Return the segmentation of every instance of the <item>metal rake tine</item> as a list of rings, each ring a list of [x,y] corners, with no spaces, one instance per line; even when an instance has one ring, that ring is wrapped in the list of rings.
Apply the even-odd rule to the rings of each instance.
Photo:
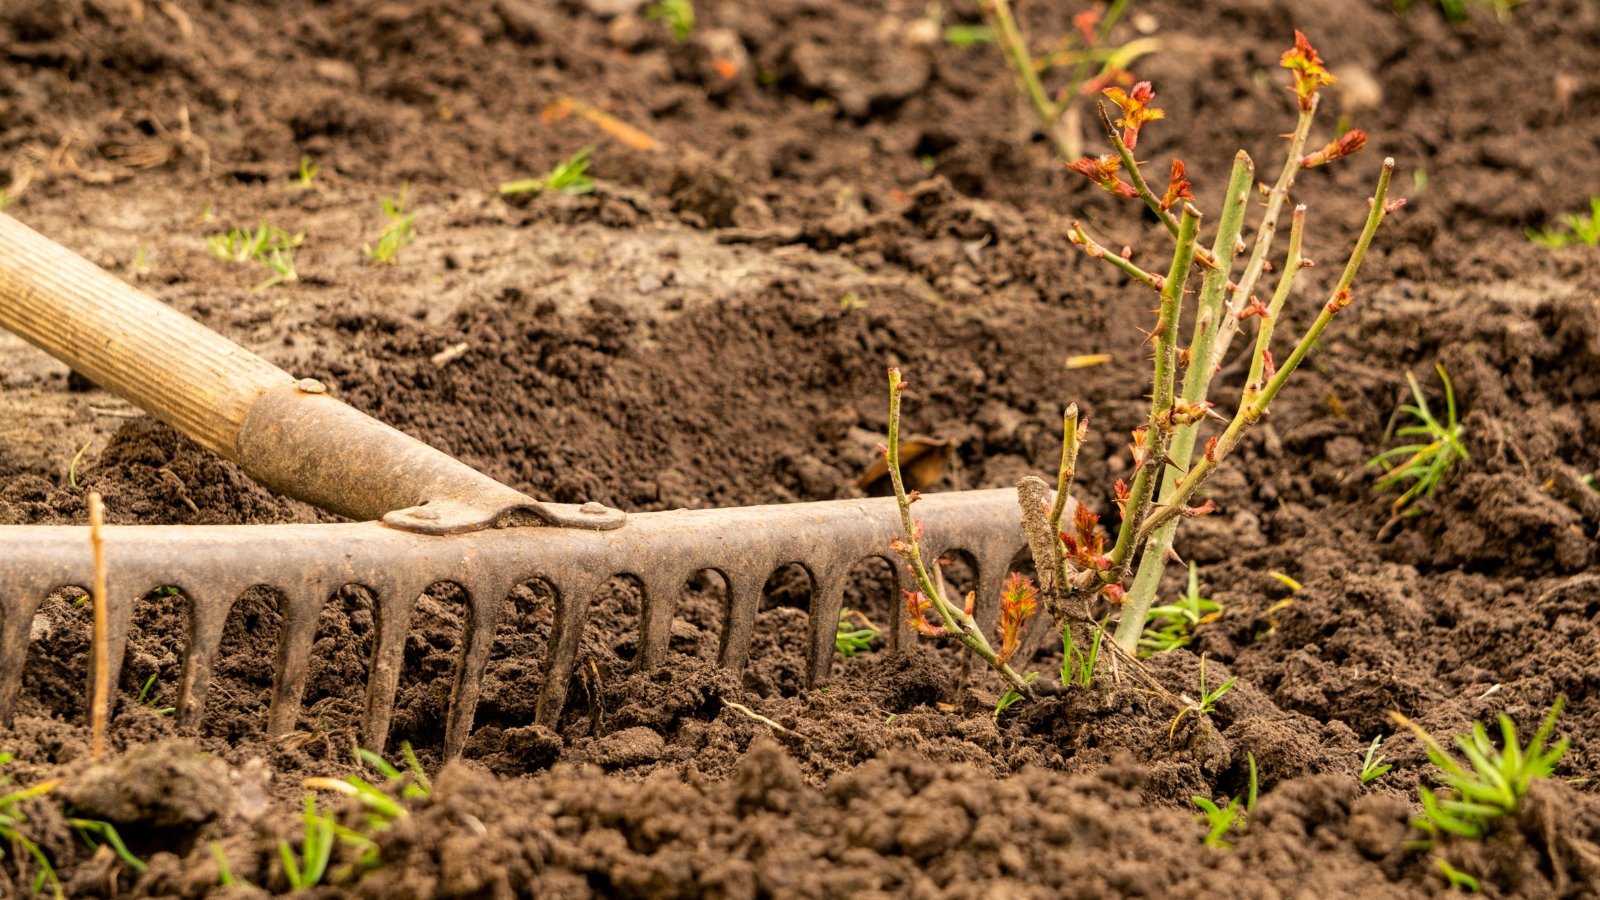
[[[304,578],[279,586],[277,590],[281,621],[266,732],[269,738],[281,737],[294,731],[298,722],[308,676],[310,659],[321,610],[341,584],[336,586],[316,578]]]
[[[444,755],[449,760],[461,755],[469,738],[486,671],[502,612],[516,581],[502,575],[489,574],[470,579],[467,587],[467,611],[462,630],[460,653],[455,671],[444,737]]]
[[[831,676],[833,661],[836,650],[836,639],[849,569],[835,566],[816,577],[812,593],[808,626],[809,642],[805,683],[808,688],[814,688],[826,683]]]
[[[546,579],[551,583],[555,591],[553,625],[547,648],[543,678],[535,710],[535,723],[550,728],[556,727],[565,704],[569,684],[574,672],[590,605],[607,576],[593,575],[586,576],[573,573]]]
[[[188,608],[188,633],[176,702],[178,727],[190,731],[197,730],[202,716],[211,678],[230,612],[244,589],[244,585],[206,582],[192,586],[178,585]]]
[[[390,576],[371,580],[368,585],[372,593],[376,629],[370,663],[364,711],[360,731],[361,747],[380,754],[384,752],[401,674],[405,648],[416,604],[425,590],[442,579],[428,580]]]

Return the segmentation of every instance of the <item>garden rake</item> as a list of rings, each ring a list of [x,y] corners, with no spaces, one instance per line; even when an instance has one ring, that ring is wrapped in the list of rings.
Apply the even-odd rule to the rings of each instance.
[[[502,610],[515,586],[543,580],[554,592],[552,616],[534,722],[554,726],[562,713],[592,598],[612,576],[631,576],[643,594],[636,665],[649,669],[665,660],[676,604],[688,579],[703,570],[717,571],[726,584],[718,662],[736,671],[746,663],[764,586],[774,571],[798,563],[812,579],[805,683],[817,686],[830,676],[836,628],[852,568],[867,558],[886,558],[902,586],[910,586],[889,547],[902,528],[894,498],[629,514],[595,503],[564,505],[536,500],[335,399],[316,380],[296,378],[5,215],[0,213],[0,324],[229,461],[262,485],[355,521],[341,524],[104,527],[110,684],[117,684],[135,601],[158,588],[176,587],[188,621],[176,707],[180,728],[198,728],[231,605],[252,587],[272,589],[282,616],[266,728],[269,737],[292,732],[298,721],[320,611],[342,586],[359,585],[373,597],[376,624],[360,736],[362,746],[381,751],[386,742],[415,602],[433,584],[452,582],[466,594],[466,612],[444,737],[444,754],[457,757],[467,742]],[[93,575],[89,529],[83,526],[0,526],[0,725],[9,725],[25,673],[35,617],[44,599],[61,588],[86,588]],[[1003,579],[1025,547],[1015,491],[1002,489],[926,495],[917,506],[926,549],[935,556],[964,551],[974,565],[979,622],[992,629]],[[899,647],[911,634],[897,602],[888,642]]]

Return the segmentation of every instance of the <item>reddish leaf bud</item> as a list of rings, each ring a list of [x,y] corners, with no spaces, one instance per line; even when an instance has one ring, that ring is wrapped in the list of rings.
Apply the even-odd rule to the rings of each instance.
[[[1366,147],[1368,139],[1364,131],[1352,128],[1314,153],[1303,156],[1299,162],[1303,168],[1312,168],[1332,162],[1358,152]]]

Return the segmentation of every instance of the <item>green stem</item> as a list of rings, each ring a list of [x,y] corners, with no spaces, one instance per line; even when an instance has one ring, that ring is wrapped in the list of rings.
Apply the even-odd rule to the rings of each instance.
[[[1149,187],[1132,152],[1123,140],[1120,131],[1112,120],[1103,103],[1097,103],[1096,108],[1103,127],[1122,164],[1122,170],[1127,174],[1129,182],[1138,196],[1175,238],[1180,236],[1180,219],[1161,206],[1161,199]],[[1205,268],[1215,268],[1215,261],[1211,253],[1203,248],[1197,248],[1195,256]]]
[[[1220,368],[1234,336],[1240,325],[1239,315],[1247,306],[1269,258],[1282,208],[1302,167],[1301,161],[1319,99],[1314,94],[1307,110],[1300,111],[1295,130],[1291,135],[1285,163],[1268,195],[1266,210],[1257,231],[1251,256],[1238,282],[1229,309],[1233,314],[1222,321],[1221,329],[1208,363],[1213,370]]]
[[[1073,221],[1068,232],[1068,238],[1070,242],[1081,247],[1088,256],[1101,259],[1154,290],[1160,292],[1165,282],[1162,276],[1144,270],[1119,254],[1114,253],[1090,237],[1079,221]]]
[[[1261,388],[1271,338],[1276,324],[1290,294],[1297,274],[1306,263],[1302,255],[1302,245],[1306,214],[1306,205],[1296,205],[1292,214],[1290,238],[1286,260],[1276,289],[1265,316],[1259,327],[1249,373],[1246,379],[1246,390]]]
[[[1045,134],[1058,154],[1067,161],[1072,161],[1070,149],[1058,134],[1056,123],[1059,112],[1042,83],[1010,6],[1010,0],[984,0],[982,8],[995,32],[997,41],[1031,106]]]
[[[1208,357],[1222,318],[1227,316],[1225,297],[1254,174],[1253,162],[1242,150],[1235,159],[1212,252],[1221,264],[1205,272],[1190,343],[1189,364],[1183,378],[1182,397],[1188,404],[1205,400],[1214,368],[1195,363]],[[1153,533],[1145,550],[1140,556],[1137,572],[1124,603],[1123,615],[1113,640],[1130,652],[1135,652],[1145,616],[1152,605],[1175,531],[1174,524]],[[1199,423],[1180,425],[1173,434],[1167,453],[1173,467],[1180,473],[1189,466]],[[1163,478],[1159,498],[1165,503],[1174,489],[1174,478]]]
[[[1341,276],[1316,319],[1301,338],[1291,353],[1264,387],[1256,389],[1247,384],[1239,410],[1219,439],[1214,452],[1201,459],[1181,481],[1169,502],[1142,524],[1141,532],[1146,535],[1181,516],[1198,488],[1235,447],[1245,431],[1262,417],[1271,403],[1334,317],[1350,302],[1349,290],[1375,234],[1387,212],[1386,197],[1394,167],[1393,158],[1385,159],[1366,223]]]
[[[974,619],[963,610],[950,604],[934,584],[923,559],[915,521],[910,511],[911,499],[905,490],[901,473],[899,448],[901,399],[905,386],[898,369],[892,368],[887,370],[890,393],[889,431],[886,452],[887,466],[899,510],[904,538],[905,549],[901,551],[908,561],[919,588],[930,601],[948,631],[957,636],[969,650],[980,657],[1016,691],[1026,696],[1033,695],[1030,685],[1006,663],[1001,662]]]
[[[1110,33],[1124,13],[1129,0],[1114,0],[1101,20],[1096,33],[1097,45],[1103,45]],[[1092,58],[1086,54],[1080,61],[1066,89],[1064,103],[1069,104],[1075,100],[1079,91],[1088,78]],[[1088,48],[1092,51],[1100,48]]]
[[[1146,438],[1145,459],[1136,472],[1117,540],[1109,556],[1112,572],[1122,567],[1135,548],[1135,538],[1143,518],[1148,511],[1155,486],[1164,467],[1171,419],[1177,352],[1177,333],[1185,285],[1196,254],[1196,240],[1201,214],[1190,204],[1185,204],[1171,267],[1164,281],[1158,323],[1154,332],[1155,354],[1150,413]]]

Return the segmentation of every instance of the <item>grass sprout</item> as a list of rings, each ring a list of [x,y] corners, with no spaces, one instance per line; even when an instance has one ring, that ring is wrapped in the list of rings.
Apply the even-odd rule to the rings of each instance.
[[[1073,639],[1070,624],[1063,629],[1063,659],[1060,674],[1063,686],[1076,685],[1087,689],[1091,684],[1105,632],[1106,622],[1102,620],[1096,628],[1088,651],[1080,650]]]
[[[220,841],[213,840],[210,844],[210,851],[218,869],[218,884],[222,887],[233,887],[242,883],[232,875],[226,853],[222,846]]]
[[[860,611],[847,608],[842,610],[836,627],[835,646],[840,655],[845,658],[854,658],[871,649],[872,644],[881,637],[881,631]]]
[[[301,156],[296,179],[297,185],[302,189],[311,187],[320,170],[319,166],[313,162],[309,156]]]
[[[416,214],[404,211],[410,185],[403,183],[398,196],[381,198],[382,210],[388,222],[380,233],[376,244],[363,246],[363,251],[375,265],[392,265],[396,263],[400,251],[414,240]]]
[[[1200,812],[1196,820],[1209,827],[1203,841],[1206,846],[1227,850],[1233,849],[1233,843],[1227,839],[1229,834],[1236,831],[1242,833],[1248,828],[1248,816],[1255,808],[1258,796],[1258,769],[1253,753],[1247,753],[1249,780],[1246,796],[1242,798],[1234,797],[1220,804],[1208,798],[1197,795],[1190,797],[1193,804]]]
[[[137,703],[150,709],[160,716],[166,716],[171,714],[175,711],[175,707],[161,705],[162,700],[154,690],[158,675],[152,674],[142,686],[136,697]]]
[[[235,228],[221,234],[207,236],[206,243],[212,258],[241,264],[255,262],[265,266],[274,274],[251,288],[258,291],[280,284],[296,281],[298,277],[293,260],[293,250],[304,242],[304,232],[292,233],[262,221],[254,231]]]
[[[1502,24],[1508,20],[1511,11],[1526,0],[1433,0],[1435,4],[1450,22],[1465,22],[1469,17],[1470,6],[1477,5],[1491,9]],[[1395,0],[1394,8],[1397,13],[1405,13],[1415,4],[1415,0]]]
[[[1477,878],[1457,868],[1441,857],[1435,857],[1435,865],[1453,888],[1459,891],[1478,893],[1481,889],[1481,883]]]
[[[1221,605],[1199,594],[1196,564],[1190,562],[1186,593],[1174,603],[1151,608],[1146,614],[1146,626],[1138,641],[1140,658],[1186,646],[1192,642],[1194,629],[1199,625],[1215,621],[1222,615],[1223,609]]]
[[[581,149],[567,159],[557,164],[542,178],[518,180],[502,183],[498,192],[503,196],[557,192],[573,195],[589,194],[594,191],[594,181],[588,174],[588,169],[595,147],[591,145]]]
[[[1426,730],[1399,713],[1391,713],[1392,720],[1411,731],[1424,744],[1429,760],[1441,771],[1444,790],[1438,793],[1424,786],[1420,792],[1424,813],[1412,823],[1430,836],[1424,847],[1446,834],[1475,840],[1486,836],[1496,819],[1512,814],[1535,780],[1549,777],[1569,746],[1566,737],[1550,745],[1549,740],[1566,699],[1558,696],[1539,728],[1525,746],[1521,741],[1514,723],[1505,713],[1497,717],[1502,745],[1496,748],[1482,723],[1474,723],[1469,733],[1455,737],[1455,743],[1467,759],[1464,765]]]
[[[1444,475],[1455,462],[1470,458],[1461,441],[1464,431],[1458,419],[1452,381],[1441,364],[1434,367],[1444,385],[1446,404],[1446,420],[1443,424],[1434,416],[1419,384],[1411,373],[1406,374],[1415,403],[1400,406],[1398,412],[1409,414],[1420,423],[1399,428],[1392,433],[1400,437],[1425,439],[1425,442],[1409,443],[1386,450],[1368,461],[1367,466],[1384,469],[1386,474],[1375,484],[1375,489],[1384,490],[1409,481],[1410,485],[1393,504],[1391,510],[1396,517],[1409,514],[1405,508],[1419,497],[1429,496],[1436,490]]]
[[[1169,743],[1175,734],[1177,728],[1184,716],[1192,713],[1198,716],[1209,716],[1215,712],[1215,705],[1218,700],[1232,689],[1238,680],[1237,676],[1231,677],[1218,687],[1208,689],[1206,673],[1206,654],[1201,653],[1199,666],[1198,701],[1184,696],[1185,705],[1174,718],[1169,733]]]
[[[993,718],[997,720],[1003,712],[1024,698],[1022,693],[1014,689],[1009,689],[1000,697],[993,714]],[[1038,676],[1039,672],[1031,672],[1022,680],[1026,684],[1031,684]]]
[[[944,40],[953,47],[966,48],[980,43],[987,44],[995,43],[997,39],[994,29],[987,25],[958,24],[945,27],[943,34]]]
[[[1563,226],[1538,230],[1530,228],[1524,230],[1528,240],[1543,246],[1554,249],[1562,248],[1575,244],[1581,244],[1591,247],[1600,246],[1600,196],[1595,196],[1590,199],[1590,212],[1586,215],[1574,213],[1563,216]]]
[[[103,843],[110,846],[119,859],[133,871],[143,875],[148,869],[148,865],[130,851],[115,827],[109,821],[75,818],[69,818],[68,823],[79,835],[91,849],[96,849]]]
[[[1393,765],[1387,762],[1384,756],[1378,752],[1383,739],[1381,735],[1374,738],[1365,755],[1360,772],[1360,780],[1363,785],[1368,785],[1393,769]]]
[[[291,890],[305,890],[320,884],[327,872],[335,843],[336,824],[331,813],[318,813],[315,795],[307,794],[304,799],[303,830],[300,854],[296,854],[286,840],[278,840],[278,853]]]
[[[645,17],[650,20],[664,22],[669,26],[676,41],[681,43],[686,40],[696,26],[695,12],[691,0],[659,0],[645,10]]]
[[[32,893],[39,893],[48,885],[55,900],[64,900],[65,895],[60,881],[49,858],[26,830],[27,817],[20,807],[27,801],[48,793],[58,785],[58,780],[49,780],[36,785],[0,795],[0,860],[4,859],[8,848],[14,853],[20,852],[16,863],[18,875],[31,885]],[[39,871],[30,879],[25,869],[23,855],[31,857]],[[0,768],[9,763],[15,756],[8,752],[0,752]],[[10,784],[10,776],[0,776],[0,785]]]

